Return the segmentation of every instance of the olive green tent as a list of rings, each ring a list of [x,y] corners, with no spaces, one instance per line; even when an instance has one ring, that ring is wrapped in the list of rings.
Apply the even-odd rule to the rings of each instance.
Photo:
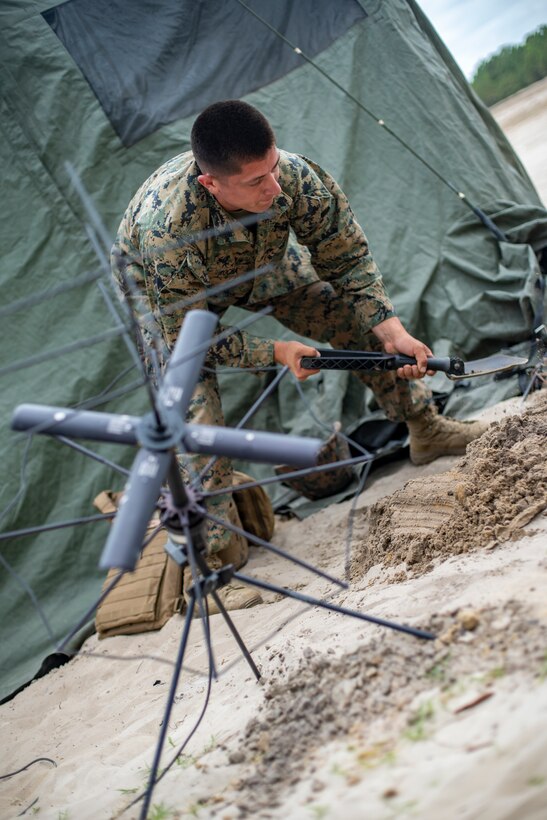
[[[537,255],[547,243],[547,214],[518,159],[414,0],[278,0],[191,0],[139,0],[73,0],[53,7],[50,0],[7,0],[0,6],[0,53],[2,198],[0,204],[2,313],[0,513],[3,533],[94,515],[92,500],[101,489],[122,487],[118,472],[52,439],[19,435],[9,428],[12,411],[21,401],[139,413],[147,408],[146,391],[129,389],[138,377],[135,361],[118,330],[120,321],[100,257],[104,243],[71,179],[67,161],[81,179],[111,237],[134,190],[162,161],[188,148],[192,119],[214,99],[245,98],[269,116],[281,147],[310,156],[333,174],[348,194],[404,323],[438,351],[478,356],[528,340],[542,304]],[[96,523],[7,538],[0,542],[1,693],[6,694],[33,675],[42,659],[96,599],[102,579],[96,564],[109,524]],[[367,413],[366,401],[346,374],[334,374],[319,387],[307,383],[307,394],[322,421],[356,423]],[[255,423],[288,432],[317,434],[317,423],[300,409],[294,387],[288,383],[277,406],[272,400]],[[98,444],[93,451],[126,467],[135,453]],[[234,380],[224,377],[231,420],[236,414]],[[502,385],[505,395],[519,390],[515,379]],[[458,413],[467,411],[466,399],[458,398]],[[257,333],[283,332],[266,324]],[[486,402],[501,397],[491,387]],[[252,379],[249,395],[257,392],[257,378]]]

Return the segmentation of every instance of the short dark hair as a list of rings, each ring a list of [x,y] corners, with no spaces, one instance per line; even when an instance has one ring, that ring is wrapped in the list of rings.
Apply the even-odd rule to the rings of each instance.
[[[226,100],[211,104],[195,120],[191,133],[191,143],[194,156],[201,170],[206,173],[235,174],[241,170],[241,163],[251,160],[261,159],[275,143],[275,135],[270,124],[264,115],[248,103],[237,100]]]

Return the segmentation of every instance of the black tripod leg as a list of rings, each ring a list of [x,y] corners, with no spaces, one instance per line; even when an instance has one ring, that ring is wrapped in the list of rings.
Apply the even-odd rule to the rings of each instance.
[[[248,650],[228,613],[215,590],[210,593],[213,598],[218,608],[234,637],[239,647],[252,670],[257,680],[261,679],[261,674],[254,662]]]
[[[168,729],[170,716],[175,696],[188,638],[193,616],[195,602],[195,598],[191,591],[190,595],[183,630],[173,674],[166,708],[158,739],[153,762],[140,816],[141,820],[146,820],[149,808],[153,790],[157,776],[161,754]]]
[[[204,634],[212,676],[216,679],[218,678],[210,633],[209,615],[205,596],[203,594],[202,586],[198,578],[198,566],[202,573],[208,573],[207,566],[201,554],[199,543],[197,550],[189,527],[185,524],[183,528],[185,533],[187,548],[187,557],[191,571],[194,585],[194,592],[203,626]]]
[[[400,624],[336,605],[310,596],[304,595],[293,590],[273,585],[245,575],[235,571],[234,577],[245,583],[269,591],[275,592],[302,602],[317,606],[336,612],[350,616],[412,635],[419,638],[429,640],[435,640],[436,636],[431,633]]]

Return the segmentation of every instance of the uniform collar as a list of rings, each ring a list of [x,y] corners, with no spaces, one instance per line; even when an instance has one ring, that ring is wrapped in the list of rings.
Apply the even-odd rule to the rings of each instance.
[[[224,209],[213,195],[209,193],[205,187],[200,184],[197,178],[201,173],[198,163],[194,159],[188,170],[188,180],[195,190],[197,200],[203,208],[207,209],[209,213],[209,224],[211,228],[221,228],[233,222],[235,226],[228,232],[217,237],[217,241],[221,244],[253,241],[253,236],[250,230],[238,222],[233,215]],[[261,233],[263,229],[275,222],[284,212],[291,208],[293,199],[283,191],[275,199],[269,211],[269,216],[259,222],[257,234]]]

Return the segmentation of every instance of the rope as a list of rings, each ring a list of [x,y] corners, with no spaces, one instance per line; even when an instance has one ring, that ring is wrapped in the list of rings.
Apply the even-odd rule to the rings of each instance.
[[[354,103],[361,110],[375,121],[378,126],[391,136],[407,151],[423,165],[441,182],[451,190],[480,220],[494,236],[499,241],[510,241],[505,233],[499,229],[491,219],[477,206],[470,201],[465,193],[461,191],[451,182],[447,179],[419,154],[392,129],[386,123],[384,119],[377,116],[319,65],[274,27],[241,0],[236,0],[239,4],[270,30],[274,35],[280,39],[298,55],[315,69],[326,79]]]

